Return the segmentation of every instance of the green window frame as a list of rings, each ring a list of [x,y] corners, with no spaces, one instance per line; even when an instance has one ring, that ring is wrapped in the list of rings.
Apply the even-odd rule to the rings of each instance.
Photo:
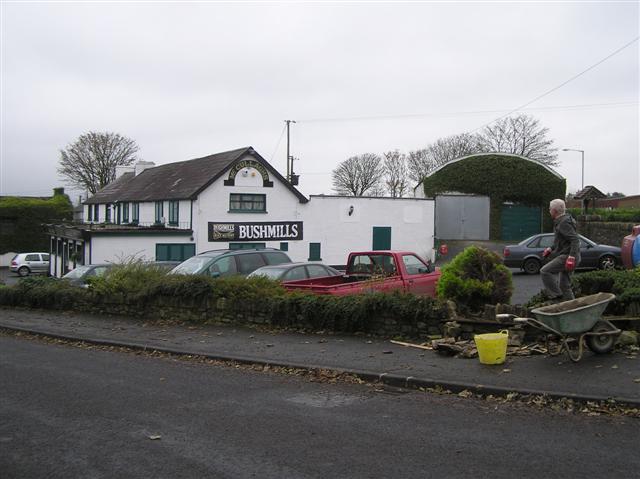
[[[266,213],[266,194],[248,194],[230,193],[229,212],[242,213]]]
[[[177,226],[179,222],[179,201],[175,200],[171,200],[170,202],[169,200],[169,225],[173,226]]]
[[[124,201],[121,205],[122,219],[122,223],[129,223],[129,203]]]
[[[322,260],[321,255],[321,243],[309,243],[309,256],[308,261],[320,261]]]
[[[155,204],[155,223],[158,224],[162,223],[162,219],[164,216],[164,214],[163,201],[156,201]]]
[[[282,251],[287,251],[289,250],[288,246],[289,246],[288,242],[281,242],[280,244],[280,248],[278,248]]]
[[[139,221],[139,203],[137,202],[133,202],[131,206],[131,222],[137,224]]]
[[[156,261],[183,261],[195,255],[195,244],[191,243],[156,243]]]

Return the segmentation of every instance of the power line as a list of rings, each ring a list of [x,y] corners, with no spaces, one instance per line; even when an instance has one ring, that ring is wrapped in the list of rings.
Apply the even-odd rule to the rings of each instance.
[[[480,110],[451,112],[429,113],[405,114],[369,116],[345,117],[323,118],[304,120],[298,120],[298,123],[342,122],[347,121],[373,120],[396,119],[403,119],[434,117],[454,117],[468,115],[474,115],[505,112],[512,110],[506,109]],[[579,104],[529,108],[520,108],[520,110],[535,111],[568,111],[584,109],[592,109],[612,107],[622,107],[639,105],[636,99],[635,101],[618,102],[587,104]]]
[[[286,129],[286,123],[282,130],[280,136],[278,140],[275,148],[270,158],[270,162],[273,162],[273,158],[274,158],[284,134],[284,133]]]
[[[487,126],[515,112],[523,109],[529,105],[544,97],[557,90],[588,72],[636,42],[640,39],[640,35],[633,39],[624,45],[589,67],[586,69],[570,78],[559,85],[547,91],[531,100],[501,116],[472,130],[471,133]]]

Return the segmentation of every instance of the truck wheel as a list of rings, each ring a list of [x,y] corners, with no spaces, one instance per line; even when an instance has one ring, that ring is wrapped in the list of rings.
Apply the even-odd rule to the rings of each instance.
[[[586,343],[590,350],[597,354],[604,354],[609,352],[614,348],[617,337],[614,335],[604,335],[598,336],[594,335],[586,336]],[[596,333],[599,332],[606,332],[611,331],[610,327],[603,321],[598,321],[590,332]]]
[[[532,258],[526,259],[522,267],[526,274],[538,274],[540,270],[541,266],[541,264],[539,260]]]
[[[21,266],[18,270],[17,272],[19,276],[24,277],[28,276],[30,272],[30,270],[29,268],[25,266]]]
[[[616,261],[614,257],[612,256],[606,255],[599,259],[598,265],[600,270],[609,270],[614,269],[616,265]]]

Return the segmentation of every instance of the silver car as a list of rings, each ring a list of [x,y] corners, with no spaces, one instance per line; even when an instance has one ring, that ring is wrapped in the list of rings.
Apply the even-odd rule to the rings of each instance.
[[[33,273],[49,273],[49,265],[50,257],[49,253],[36,252],[34,253],[22,253],[18,254],[11,260],[10,267],[10,271],[14,272],[23,277]]]
[[[341,272],[329,266],[323,264],[312,262],[301,262],[297,263],[292,263],[266,266],[259,268],[247,276],[249,277],[264,276],[268,278],[284,282],[305,279],[332,276],[341,276]]]

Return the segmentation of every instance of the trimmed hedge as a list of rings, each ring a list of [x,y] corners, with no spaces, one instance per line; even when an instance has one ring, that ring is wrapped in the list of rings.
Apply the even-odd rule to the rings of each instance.
[[[42,225],[46,223],[53,223],[59,221],[73,219],[73,207],[67,195],[63,194],[57,194],[49,199],[13,197],[0,197],[0,217],[5,225],[0,234],[0,254],[11,252],[49,251],[50,240],[44,233]]]
[[[617,296],[608,306],[606,310],[606,314],[630,316],[640,316],[640,268],[636,268],[632,270],[611,270],[587,272],[579,275],[573,275],[572,280],[572,286],[577,295],[583,296],[603,292],[613,293]]]
[[[591,221],[613,222],[632,223],[636,224],[640,223],[640,209],[636,208],[620,209],[608,209],[598,208],[594,210],[589,209],[588,216]],[[567,210],[576,218],[583,216],[581,208],[571,208]]]
[[[375,293],[347,296],[321,296],[305,293],[289,293],[276,282],[263,278],[246,279],[237,277],[217,279],[199,276],[166,276],[159,280],[149,277],[144,281],[139,275],[137,288],[126,291],[122,288],[122,278],[110,273],[92,283],[90,288],[72,287],[64,281],[48,278],[26,278],[13,287],[0,287],[0,305],[63,309],[102,314],[117,314],[157,319],[168,319],[193,322],[229,322],[338,333],[362,333],[390,337],[398,336],[421,338],[441,333],[440,324],[446,317],[446,310],[435,299],[403,293]]]

